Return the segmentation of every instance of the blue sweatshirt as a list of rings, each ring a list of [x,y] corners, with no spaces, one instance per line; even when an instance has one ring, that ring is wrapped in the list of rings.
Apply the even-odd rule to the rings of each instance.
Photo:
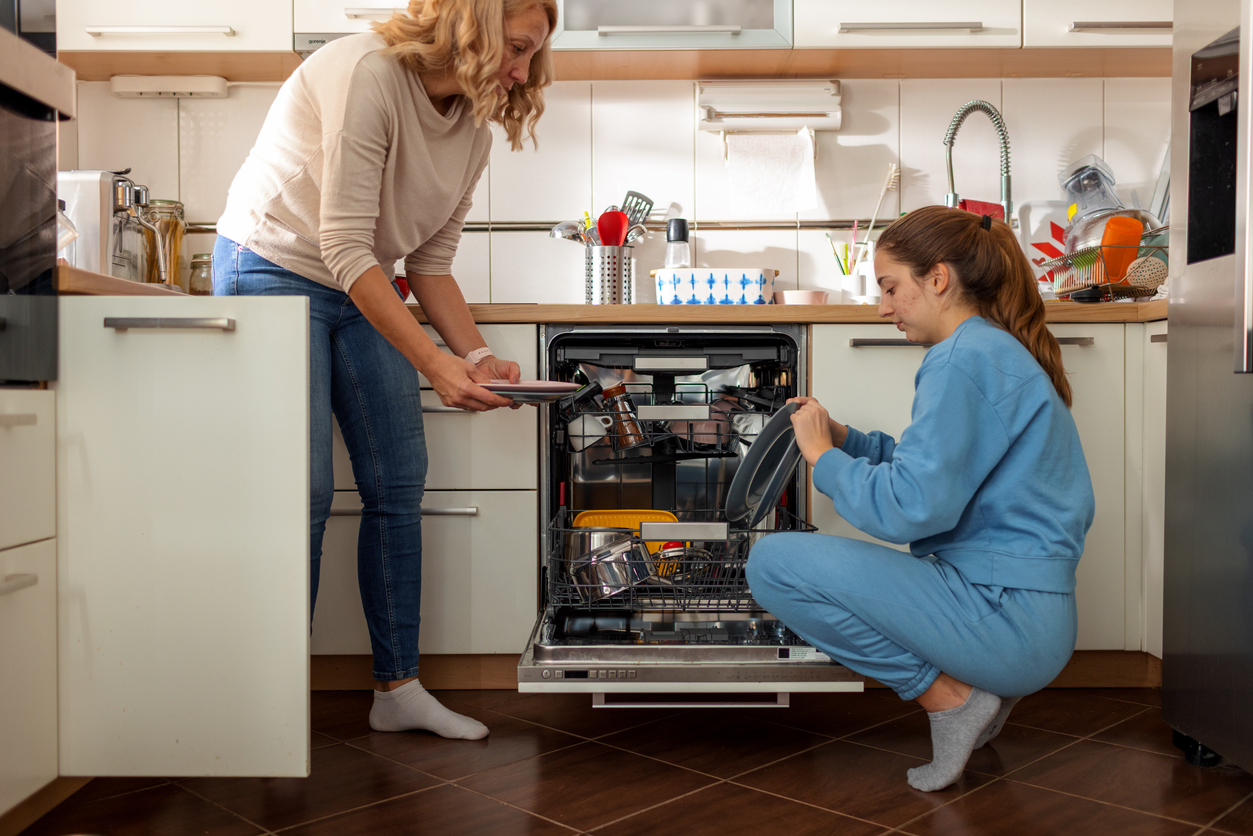
[[[928,352],[916,376],[911,424],[897,442],[881,432],[864,433],[850,427],[844,446],[822,454],[813,471],[814,486],[832,499],[837,513],[857,528],[888,543],[908,543],[916,557],[933,554],[956,567],[970,583],[1064,593],[1074,591],[1076,566],[1094,516],[1095,499],[1074,420],[1043,369],[1015,337],[980,317],[972,317]]]

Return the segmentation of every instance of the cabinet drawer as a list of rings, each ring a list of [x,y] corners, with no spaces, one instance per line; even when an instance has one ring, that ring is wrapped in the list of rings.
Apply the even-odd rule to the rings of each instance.
[[[424,431],[429,462],[426,488],[430,490],[482,490],[511,489],[532,490],[537,488],[538,435],[537,408],[532,406],[475,413],[444,407],[426,379],[421,376]],[[496,355],[520,363],[522,379],[535,379],[537,329],[532,325],[480,326],[481,332]],[[355,483],[347,450],[337,425],[334,429],[334,474],[336,490],[355,490]],[[439,342],[438,335],[427,326],[428,333]]]
[[[1094,3],[1089,0],[1023,0],[1023,46],[1028,47],[1170,47],[1172,43],[1173,3],[1167,0],[1104,0]]]
[[[895,0],[890,4],[873,4],[849,0],[795,0],[795,47],[844,48],[947,48],[958,47],[1017,48],[1021,46],[1022,11],[1018,0]]]
[[[52,539],[0,552],[0,707],[0,815],[58,777],[57,724],[56,542]]]
[[[423,504],[423,568],[421,653],[521,653],[538,609],[537,491],[427,491]],[[358,586],[356,561],[360,505],[356,492],[337,492],[323,542],[318,599],[314,614],[311,647],[312,654],[369,654],[371,649]]]
[[[185,3],[160,0],[59,0],[56,10],[57,44],[61,51],[136,51],[209,52],[292,51],[292,5],[278,0],[221,0],[215,3]]]
[[[5,474],[0,480],[0,549],[55,537],[55,393],[51,391],[31,391],[0,389],[0,474]]]
[[[293,28],[296,33],[312,33],[329,34],[368,32],[373,23],[387,20],[396,12],[405,12],[407,4],[398,0],[370,0],[366,2],[355,2],[351,0],[295,0]]]

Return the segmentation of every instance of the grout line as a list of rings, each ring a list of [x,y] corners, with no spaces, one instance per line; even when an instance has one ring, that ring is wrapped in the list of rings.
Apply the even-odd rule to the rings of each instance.
[[[924,812],[898,825],[892,832],[909,833],[905,828],[917,821],[933,815],[938,811],[952,805],[960,800],[1003,781],[1001,777],[994,777],[991,781],[961,794],[938,806]]]
[[[1208,825],[1198,825],[1194,822],[1174,817],[1153,813],[1137,808],[1080,795],[1070,792],[1028,783],[1024,781],[1005,778],[1003,780],[1040,790],[1086,801],[1155,818],[1191,826],[1199,826],[1203,831]]]
[[[724,778],[713,783],[674,797],[634,811],[617,819],[599,825],[586,832],[594,832],[617,823],[658,808],[707,790],[720,784],[729,783]]]
[[[582,829],[571,826],[550,818],[474,789],[456,784],[450,784],[457,788],[483,797],[507,807],[517,810],[527,815],[547,821],[560,827],[568,829],[576,833],[582,833]]]
[[[392,797],[346,809],[333,813],[282,827],[276,830],[266,832],[281,833],[296,828],[319,822],[378,806],[433,790],[447,785],[445,782],[435,786],[420,789]]]
[[[1215,827],[1218,821],[1245,803],[1253,799],[1253,793],[1250,794],[1241,799],[1230,807],[1220,813],[1211,821],[1204,825],[1203,829]]]
[[[173,785],[194,797],[198,798],[215,807],[224,811],[229,815],[245,822],[261,830],[266,834],[272,834],[274,831],[257,823],[234,811],[227,808],[215,801],[180,784]]]

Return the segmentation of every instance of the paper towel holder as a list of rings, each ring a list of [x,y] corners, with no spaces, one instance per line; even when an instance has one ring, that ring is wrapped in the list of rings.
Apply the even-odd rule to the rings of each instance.
[[[727,132],[793,132],[807,127],[813,136],[815,159],[817,154],[816,130],[839,130],[842,122],[841,85],[840,80],[750,80],[745,81],[701,81],[697,83],[698,127],[702,131],[718,132],[722,138],[724,161],[727,155],[726,136]]]

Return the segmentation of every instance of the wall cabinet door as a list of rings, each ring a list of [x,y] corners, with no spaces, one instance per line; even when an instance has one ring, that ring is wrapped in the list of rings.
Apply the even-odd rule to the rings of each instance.
[[[305,776],[309,769],[308,574],[308,300],[301,297],[62,297],[57,405],[58,623],[60,766],[62,775],[172,775]]]
[[[320,33],[327,34],[352,33],[369,31],[372,23],[387,20],[397,11],[404,12],[408,5],[398,0],[374,0],[370,2],[354,2],[350,0],[295,0],[293,8],[293,28],[296,33]]]
[[[521,653],[538,609],[538,566],[537,491],[427,491],[423,503],[423,578],[420,653],[451,654],[484,653]],[[356,548],[360,503],[355,492],[337,492],[324,540],[318,598],[313,621],[312,648],[313,654],[369,654],[371,650],[357,583]]]
[[[58,777],[57,733],[56,604],[56,542],[50,539],[0,552],[0,707],[0,816]]]
[[[1023,0],[1023,47],[1171,47],[1172,41],[1173,2],[1168,0],[1032,0]]]
[[[1123,324],[1074,325],[1056,324],[1050,330],[1063,341],[1063,361],[1074,391],[1074,415],[1096,495],[1097,514],[1078,568],[1079,649],[1123,649],[1125,640],[1125,576],[1126,566],[1124,524],[1124,373]],[[908,424],[914,392],[913,379],[924,356],[923,348],[903,345],[853,347],[850,343],[869,338],[901,340],[898,331],[887,326],[817,325],[813,327],[813,393],[836,419],[862,430],[882,430],[897,439]],[[834,510],[829,499],[811,488],[812,520],[822,533],[878,542],[849,525]]]
[[[211,52],[292,51],[292,4],[283,0],[221,0],[215,3],[189,3],[160,0],[58,0],[56,12],[58,49],[64,51],[132,51]]]
[[[794,0],[795,46],[799,48],[978,48],[982,47],[1017,48],[1022,45],[1022,10],[1019,0],[896,0],[889,4],[864,3],[857,0]]]
[[[0,549],[55,537],[55,397],[52,392],[9,389],[0,389],[0,475]]]
[[[558,26],[553,34],[553,49],[606,50],[785,48],[791,46],[792,26],[792,0],[716,0],[712,2],[675,2],[671,0],[635,0],[629,3],[609,3],[602,0],[559,0]]]

